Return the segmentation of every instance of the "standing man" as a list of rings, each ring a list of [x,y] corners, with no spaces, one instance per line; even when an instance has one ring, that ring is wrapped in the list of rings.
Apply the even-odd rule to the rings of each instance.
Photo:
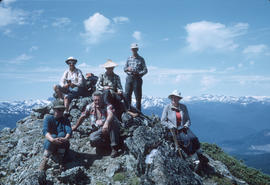
[[[118,155],[119,133],[119,125],[118,121],[114,119],[114,115],[113,113],[114,111],[112,105],[107,105],[103,103],[102,93],[97,91],[92,94],[93,99],[93,103],[89,104],[81,115],[76,124],[76,125],[72,126],[72,130],[75,131],[81,124],[84,120],[86,118],[90,117],[90,123],[96,127],[98,128],[98,130],[90,134],[90,142],[91,146],[99,148],[103,148],[107,146],[108,145],[108,141],[109,139],[112,150],[111,157],[113,158],[117,156]]]
[[[43,134],[45,137],[44,150],[43,159],[40,165],[39,170],[41,172],[45,172],[46,170],[46,166],[50,155],[53,154],[57,154],[59,160],[60,166],[60,170],[64,169],[64,165],[63,160],[64,156],[69,148],[70,145],[69,140],[70,136],[71,138],[72,131],[70,123],[70,121],[62,115],[65,109],[64,102],[61,100],[57,100],[53,103],[53,107],[54,115],[50,115],[45,118],[44,121],[43,130]]]
[[[118,65],[109,59],[103,66],[106,70],[106,72],[105,73],[100,75],[97,82],[96,87],[97,90],[103,93],[104,101],[107,104],[112,104],[115,110],[116,115],[119,120],[121,120],[121,115],[124,110],[123,109],[124,106],[123,105],[121,101],[123,99],[123,91],[121,83],[120,78],[117,74],[115,74],[113,70]]]
[[[65,71],[60,81],[60,85],[56,85],[54,86],[54,90],[58,99],[64,99],[65,110],[65,114],[67,113],[68,115],[69,111],[69,105],[72,99],[75,98],[76,98],[81,95],[83,90],[84,84],[84,78],[82,73],[80,69],[76,68],[75,65],[77,63],[77,59],[73,58],[74,57],[70,57],[64,62],[69,65],[69,69]],[[64,94],[64,98],[63,96]]]
[[[138,53],[139,48],[137,43],[132,43],[131,46],[132,56],[130,56],[127,60],[124,70],[127,74],[125,89],[126,96],[130,109],[131,104],[131,100],[132,92],[134,91],[135,96],[136,100],[136,108],[140,111],[141,111],[141,107],[142,89],[142,82],[143,84],[142,78],[147,72],[147,68],[145,64],[144,58],[141,57]]]

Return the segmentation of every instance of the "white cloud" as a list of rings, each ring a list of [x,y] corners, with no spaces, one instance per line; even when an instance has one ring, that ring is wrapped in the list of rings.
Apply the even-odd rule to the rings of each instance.
[[[129,22],[129,18],[127,17],[120,16],[118,17],[114,17],[113,20],[116,24],[120,24],[124,23]]]
[[[23,54],[19,56],[14,59],[11,60],[7,63],[14,64],[20,64],[33,58],[31,57],[33,56],[30,56],[26,54]]]
[[[85,33],[82,35],[85,36],[88,42],[92,44],[97,43],[105,33],[108,33],[113,31],[114,30],[110,29],[111,23],[110,19],[106,18],[106,17],[99,13],[95,13],[95,14],[84,21]]]
[[[188,24],[187,24],[185,28],[187,32],[187,36],[186,40],[188,44],[188,48],[192,50],[193,51],[202,51],[208,49],[217,49],[222,50],[224,49],[229,50],[233,50],[239,46],[236,44],[234,39],[238,36],[244,34],[248,28],[248,24],[246,23],[239,23],[233,26],[227,26],[223,24],[205,21],[200,21],[202,22],[196,22]]]
[[[69,18],[65,17],[60,17],[62,18],[56,18],[55,22],[52,23],[52,26],[57,27],[63,27],[68,25],[72,22],[71,21]]]
[[[20,25],[25,24],[25,21],[27,13],[21,10],[11,9],[13,8],[7,7],[1,7],[0,5],[0,27],[3,27],[12,24],[18,24]]]
[[[245,48],[243,51],[244,54],[259,54],[267,51],[268,49],[268,47],[266,45],[262,44],[258,45],[251,45]]]
[[[205,90],[211,87],[212,87],[217,84],[218,81],[216,77],[212,76],[203,76],[203,77],[200,82],[203,87],[203,90]]]
[[[141,32],[139,31],[133,31],[135,32],[131,35],[138,41],[142,40],[141,39]]]

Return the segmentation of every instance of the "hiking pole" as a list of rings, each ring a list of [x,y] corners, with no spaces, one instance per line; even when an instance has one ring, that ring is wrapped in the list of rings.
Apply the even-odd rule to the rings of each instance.
[[[170,129],[170,131],[172,135],[173,139],[178,151],[179,155],[181,159],[184,159],[180,149],[180,147],[176,137],[175,133],[173,129]]]

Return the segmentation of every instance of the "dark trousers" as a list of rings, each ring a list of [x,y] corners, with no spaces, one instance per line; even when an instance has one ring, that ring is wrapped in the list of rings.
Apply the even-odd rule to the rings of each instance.
[[[143,84],[142,78],[138,76],[133,76],[129,75],[126,77],[125,92],[128,105],[128,109],[129,107],[130,109],[131,103],[132,92],[134,91],[136,102],[136,108],[141,111],[141,107],[142,89],[142,82]]]
[[[111,93],[110,90],[104,90],[103,93],[104,102],[107,104],[112,104],[115,110],[116,118],[117,116],[118,120],[121,120],[121,116],[122,114],[125,110],[125,106],[127,106],[127,102],[125,97],[123,96],[121,96],[115,93]],[[125,105],[124,106],[122,102],[121,102],[123,98],[124,102]]]
[[[109,131],[108,135],[104,135],[102,131],[102,127],[101,127],[96,131],[90,134],[90,142],[93,147],[106,147],[110,141],[111,148],[112,147],[117,146],[119,143],[119,125],[118,121],[113,120],[109,129]]]
[[[179,132],[177,136],[177,139],[179,143],[182,147],[182,148],[187,154],[191,154],[190,155],[195,153],[200,147],[200,143],[198,139],[194,133],[189,129],[188,128],[187,133],[185,133],[182,131]]]

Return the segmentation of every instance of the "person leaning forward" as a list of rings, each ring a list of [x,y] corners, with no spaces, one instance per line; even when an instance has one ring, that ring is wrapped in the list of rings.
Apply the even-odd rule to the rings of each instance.
[[[49,157],[51,154],[55,154],[58,158],[60,165],[60,169],[64,169],[64,157],[68,150],[70,145],[69,140],[71,136],[72,132],[71,126],[69,120],[63,116],[63,113],[65,109],[64,102],[61,100],[57,100],[53,102],[53,107],[54,115],[50,115],[46,116],[44,120],[43,131],[43,135],[45,136],[44,149],[43,159],[39,168],[39,171],[44,172],[46,171],[46,167]]]
[[[134,91],[135,96],[136,100],[136,108],[140,111],[141,111],[141,107],[142,89],[142,82],[143,84],[142,78],[147,72],[147,68],[145,63],[144,58],[139,55],[138,52],[139,49],[138,44],[134,43],[131,46],[132,55],[128,58],[123,71],[127,73],[125,88],[125,92],[127,100],[130,109],[131,104],[131,100],[132,92]]]
[[[84,120],[86,118],[90,117],[90,121],[91,125],[95,125],[98,129],[98,130],[90,134],[90,140],[91,146],[99,148],[103,148],[107,146],[108,144],[108,139],[109,139],[112,150],[111,157],[115,158],[118,154],[117,149],[118,149],[119,139],[119,124],[118,122],[115,118],[114,120],[114,116],[113,111],[114,113],[113,107],[110,103],[109,105],[103,103],[103,100],[102,93],[97,91],[92,95],[93,99],[93,103],[87,105],[85,111],[82,113],[75,126],[72,126],[72,130],[75,131],[81,124]]]
[[[186,154],[191,155],[195,153],[197,153],[198,159],[199,159],[201,164],[205,164],[208,163],[208,158],[203,155],[200,149],[200,143],[198,139],[193,133],[189,127],[190,127],[191,123],[187,108],[185,105],[179,102],[182,98],[181,93],[176,90],[174,90],[168,97],[171,101],[171,103],[164,107],[164,108],[161,119],[161,123],[166,127],[173,131],[171,134],[175,135],[180,145],[185,152]]]
[[[113,70],[118,65],[109,59],[103,66],[106,70],[106,72],[105,73],[100,75],[97,82],[96,87],[97,90],[103,93],[104,101],[107,104],[112,104],[115,110],[116,115],[119,120],[121,120],[121,114],[124,110],[123,111],[124,107],[121,102],[122,98],[126,104],[125,99],[123,95],[123,91],[120,78],[117,74],[115,74]]]
[[[54,90],[56,94],[56,97],[60,99],[64,99],[65,110],[65,114],[69,112],[69,105],[72,99],[77,97],[80,96],[83,90],[84,82],[84,78],[82,73],[80,69],[76,68],[75,65],[77,63],[77,59],[73,58],[74,57],[70,57],[64,62],[69,65],[69,69],[65,71],[60,81],[60,85],[56,85],[54,86]]]

